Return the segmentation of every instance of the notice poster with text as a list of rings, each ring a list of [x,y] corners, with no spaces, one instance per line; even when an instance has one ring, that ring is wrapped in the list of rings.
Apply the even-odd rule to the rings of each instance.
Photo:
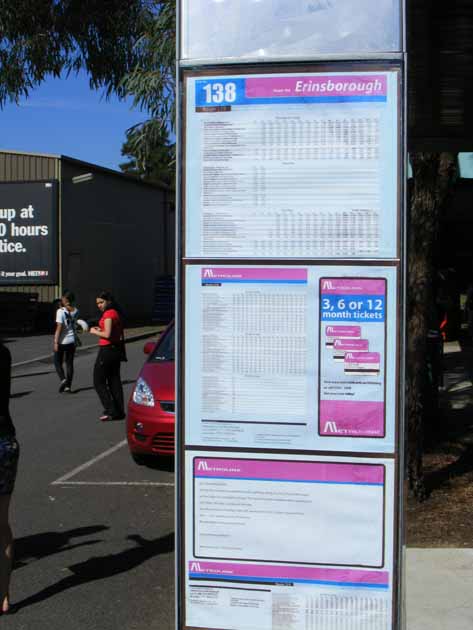
[[[183,574],[185,578],[185,627],[226,630],[337,630],[348,627],[352,630],[389,630],[392,626],[394,523],[394,463],[393,459],[293,455],[290,459],[267,454],[187,451],[185,462],[185,547]]]
[[[400,201],[398,187],[399,139],[399,71],[390,71],[317,73],[313,72],[209,76],[187,76],[185,80],[185,213],[186,219],[185,256],[195,258],[348,258],[393,259],[399,254],[398,222]]]
[[[187,265],[185,277],[186,310],[185,315],[185,444],[190,447],[221,446],[237,448],[393,453],[396,427],[397,279],[396,266],[279,266],[247,266]]]

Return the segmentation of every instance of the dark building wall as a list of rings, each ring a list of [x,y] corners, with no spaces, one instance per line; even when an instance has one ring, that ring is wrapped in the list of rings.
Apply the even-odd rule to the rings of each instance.
[[[60,163],[58,157],[0,151],[0,182],[31,181],[44,181],[50,179],[59,179],[60,171]],[[0,291],[3,292],[37,293],[40,302],[47,303],[51,302],[57,297],[59,290],[59,286],[14,285],[16,286],[1,286]]]
[[[173,272],[174,261],[173,220],[170,214],[171,194],[163,189],[141,183],[100,169],[96,170],[90,165],[63,158],[61,165],[62,211],[61,233],[63,287],[75,291],[82,315],[90,318],[98,315],[94,301],[99,291],[110,289],[120,303],[130,321],[149,321],[152,308],[154,280],[157,275]],[[91,172],[92,180],[74,184],[71,178]]]

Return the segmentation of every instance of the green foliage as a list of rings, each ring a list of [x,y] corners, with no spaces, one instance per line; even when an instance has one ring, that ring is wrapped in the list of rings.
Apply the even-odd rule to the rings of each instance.
[[[131,130],[126,142],[131,142],[133,156],[141,170],[145,172],[152,168],[151,164],[156,160],[155,153],[163,143],[168,145],[167,136],[174,131],[175,111],[175,35],[176,29],[175,0],[165,2],[152,2],[142,22],[142,32],[134,47],[133,51],[137,61],[135,66],[123,79],[120,87],[127,95],[132,97],[134,106],[144,111],[149,117],[147,121]]]
[[[141,36],[143,24],[147,22],[150,11],[143,0],[0,0],[0,107],[8,101],[18,102],[19,98],[26,95],[49,75],[58,76],[63,72],[76,72],[82,68],[89,73],[91,88],[105,88],[107,96],[113,92],[124,97],[123,76],[135,68],[137,62],[136,45]]]
[[[171,143],[164,128],[160,128],[161,133],[154,137],[154,132],[160,126],[155,126],[151,133],[153,136],[153,146],[151,146],[151,141],[148,136],[149,148],[147,152],[147,158],[144,164],[139,158],[140,154],[140,145],[142,141],[143,129],[141,125],[139,128],[133,128],[128,131],[126,140],[122,148],[122,155],[128,158],[128,161],[120,164],[120,168],[124,173],[135,176],[143,181],[161,184],[174,188],[175,182],[175,144]]]

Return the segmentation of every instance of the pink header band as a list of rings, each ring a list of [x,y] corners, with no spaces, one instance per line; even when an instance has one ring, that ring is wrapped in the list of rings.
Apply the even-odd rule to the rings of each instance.
[[[386,281],[382,279],[374,279],[332,278],[330,279],[321,279],[320,283],[321,289],[321,293],[329,295],[331,294],[356,295],[385,295],[386,289]]]
[[[245,82],[245,95],[248,99],[302,97],[328,97],[332,96],[351,97],[362,96],[366,97],[387,96],[387,78],[383,75],[353,75],[313,75],[285,77],[267,77],[247,78]]]
[[[341,583],[353,583],[379,585],[389,584],[389,573],[385,571],[374,571],[347,569],[317,568],[297,566],[244,564],[194,561],[188,561],[189,574],[211,574],[215,576],[248,578],[255,577],[266,578],[323,581]]]
[[[346,464],[322,462],[292,462],[261,460],[247,460],[208,458],[195,458],[194,463],[194,473],[196,477],[238,479],[269,481],[307,482],[320,483],[384,485],[384,469],[383,465],[367,464]]]
[[[307,282],[308,274],[307,269],[297,268],[299,269],[263,268],[225,268],[203,267],[201,271],[201,279],[210,281],[227,280],[237,280],[269,281],[273,280],[278,281],[298,281]]]

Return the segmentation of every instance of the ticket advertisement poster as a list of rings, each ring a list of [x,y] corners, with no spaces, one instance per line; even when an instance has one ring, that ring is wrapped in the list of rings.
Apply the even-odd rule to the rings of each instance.
[[[397,332],[397,275],[395,266],[301,266],[207,266],[195,264],[186,266],[185,356],[185,442],[187,446],[205,446],[240,448],[391,453],[395,451]]]
[[[333,435],[357,437],[384,437],[385,431],[386,296],[387,282],[385,278],[347,278],[325,277],[319,280],[320,307],[319,428],[320,435]]]
[[[392,627],[393,594],[394,502],[394,460],[377,458],[294,455],[289,458],[260,453],[187,451],[185,457],[185,549],[183,570],[185,595],[185,627],[225,630],[337,630],[341,628],[387,630]]]
[[[392,69],[366,72],[314,72],[212,75],[190,75],[185,78],[185,178],[184,191],[186,224],[185,256],[195,258],[244,259],[263,258],[394,259],[399,253],[399,216],[400,198],[398,186],[399,154],[399,70]]]

